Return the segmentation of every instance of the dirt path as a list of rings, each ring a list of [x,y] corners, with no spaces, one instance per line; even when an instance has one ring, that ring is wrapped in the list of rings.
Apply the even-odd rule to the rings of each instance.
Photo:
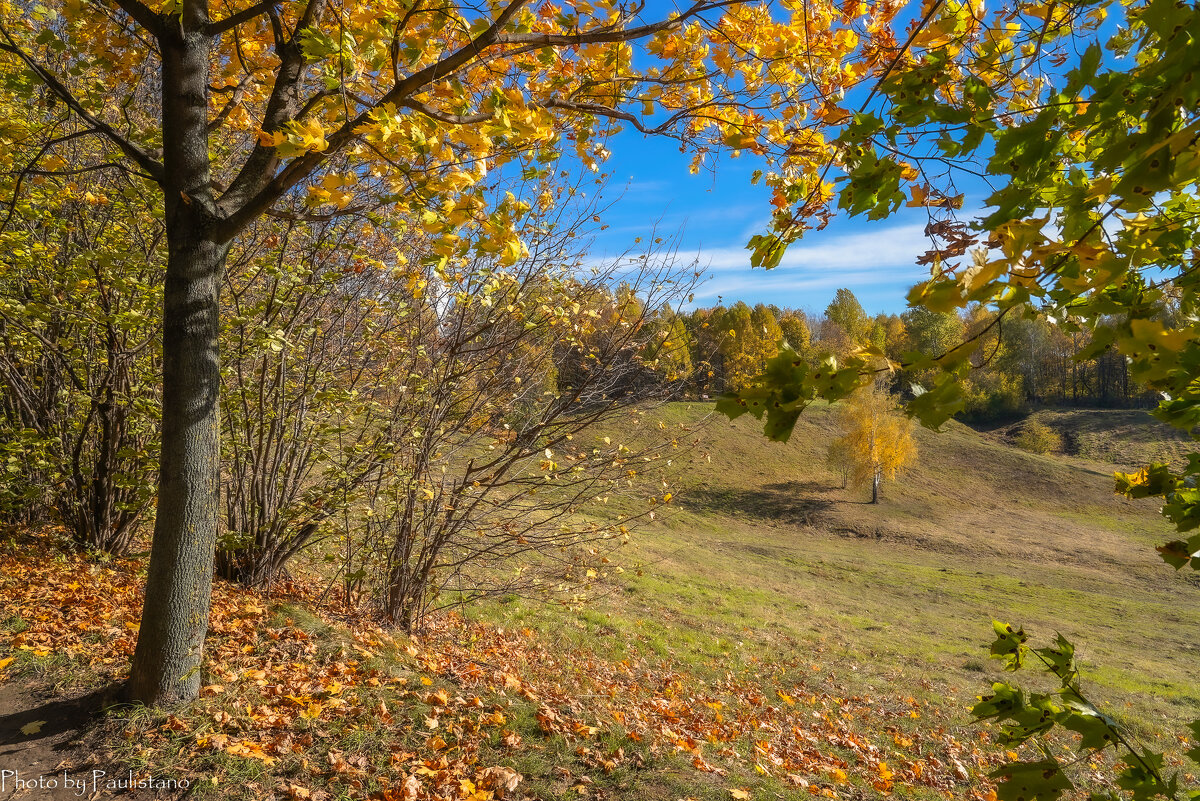
[[[98,714],[116,696],[112,690],[99,690],[69,697],[54,697],[35,685],[18,679],[0,684],[0,801],[72,801],[120,798],[124,801],[144,801],[180,798],[184,793],[147,790],[129,791],[129,773],[104,755],[97,729]]]

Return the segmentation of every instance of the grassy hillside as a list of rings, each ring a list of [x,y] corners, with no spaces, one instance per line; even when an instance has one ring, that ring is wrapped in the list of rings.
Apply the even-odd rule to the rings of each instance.
[[[640,648],[681,660],[697,669],[723,670],[729,663],[819,650],[842,664],[841,680],[854,687],[903,687],[967,707],[996,670],[985,655],[992,617],[1020,624],[1048,641],[1056,630],[1075,640],[1096,693],[1148,732],[1163,733],[1200,714],[1200,690],[1193,675],[1200,628],[1200,576],[1172,572],[1152,549],[1170,534],[1153,501],[1131,501],[1113,494],[1112,465],[1069,457],[1032,455],[952,422],[943,433],[918,431],[919,464],[898,483],[884,484],[882,504],[870,505],[868,490],[845,489],[824,464],[825,447],[834,435],[830,408],[820,405],[806,411],[789,444],[767,443],[748,416],[734,423],[711,415],[711,405],[677,404],[651,416],[670,426],[702,427],[702,445],[685,468],[675,509],[621,557],[629,571],[604,599],[574,615],[519,600],[479,611],[485,618],[546,628],[581,646],[619,652],[630,635]],[[1152,443],[1157,432],[1122,411],[1122,425],[1105,438],[1115,448],[1120,442]],[[1073,411],[1072,417],[1081,429],[1087,415]]]
[[[1044,424],[1062,435],[1064,453],[1075,457],[1118,466],[1127,471],[1151,462],[1164,462],[1179,465],[1186,463],[1186,454],[1194,449],[1194,443],[1186,433],[1158,421],[1145,410],[1079,409],[1047,409],[1035,412],[1027,418]],[[994,430],[992,434],[1011,444],[1024,421]]]
[[[648,801],[808,798],[988,799],[987,775],[1007,757],[988,727],[970,724],[968,709],[999,673],[985,653],[993,617],[1021,624],[1043,644],[1059,630],[1077,643],[1090,693],[1141,737],[1177,753],[1184,722],[1200,715],[1200,688],[1194,678],[1200,620],[1198,576],[1172,572],[1152,550],[1170,534],[1153,505],[1113,496],[1112,465],[1076,457],[1031,455],[1006,444],[1003,436],[951,424],[943,435],[919,430],[920,463],[899,482],[884,485],[882,504],[867,504],[868,490],[845,489],[823,463],[834,420],[826,405],[808,410],[788,444],[767,443],[749,418],[731,424],[703,403],[668,405],[642,423],[699,444],[678,454],[674,502],[622,552],[590,604],[571,608],[512,598],[437,618],[419,638],[404,638],[347,615],[314,583],[298,582],[263,596],[217,582],[200,699],[171,712],[118,708],[91,737],[75,740],[82,715],[46,700],[122,680],[136,636],[145,565],[142,559],[94,561],[62,550],[61,535],[17,531],[0,536],[0,718],[0,740],[18,747],[0,755],[0,765],[91,765],[97,752],[143,776],[186,778],[193,798],[423,801],[427,799],[644,799]],[[1108,440],[1153,443],[1134,420]]]

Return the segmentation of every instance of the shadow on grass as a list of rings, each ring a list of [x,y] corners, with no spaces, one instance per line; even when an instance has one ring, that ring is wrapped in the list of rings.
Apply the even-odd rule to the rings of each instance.
[[[790,481],[770,484],[754,489],[725,489],[695,488],[680,497],[681,506],[697,513],[716,513],[733,514],[793,525],[816,526],[825,521],[827,513],[837,502],[826,496],[836,488],[828,483],[814,481]]]

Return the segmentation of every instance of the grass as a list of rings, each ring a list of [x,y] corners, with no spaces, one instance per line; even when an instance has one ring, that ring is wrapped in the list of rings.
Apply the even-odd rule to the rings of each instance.
[[[879,797],[879,763],[912,767],[933,756],[945,771],[941,786],[907,779],[898,796],[920,800],[987,791],[979,779],[997,750],[986,727],[971,725],[967,709],[1001,672],[987,654],[993,616],[1022,626],[1044,644],[1059,630],[1078,645],[1086,688],[1140,737],[1167,745],[1200,710],[1194,667],[1200,623],[1195,575],[1175,575],[1152,550],[1171,533],[1151,503],[1113,496],[1112,464],[1078,456],[1027,454],[1002,437],[951,423],[944,434],[918,431],[919,464],[899,482],[884,485],[881,505],[865,504],[869,490],[843,489],[823,457],[835,430],[828,406],[809,408],[788,444],[766,443],[749,417],[730,424],[701,403],[669,405],[654,414],[666,427],[699,430],[700,445],[682,455],[672,506],[616,556],[624,572],[596,583],[597,597],[580,607],[509,597],[467,608],[471,621],[445,622],[417,642],[348,626],[303,596],[268,603],[218,584],[203,698],[177,713],[134,710],[116,721],[116,753],[135,768],[157,774],[180,769],[196,779],[195,798],[305,797],[318,789],[330,798],[408,797],[397,788],[407,774],[449,792],[484,766],[508,767],[524,776],[520,794],[534,798],[729,799],[733,787],[763,799],[837,790],[844,797]],[[17,651],[13,669],[82,681],[79,655],[100,657],[107,672],[126,664],[138,579],[115,566],[93,571],[35,561],[30,581],[57,582],[53,604],[38,595],[0,614],[0,631],[50,652]],[[81,630],[64,657],[33,611],[59,608]],[[812,738],[798,773],[778,768],[762,754],[780,754],[792,729]],[[1105,440],[1143,455],[1154,445],[1130,417]],[[97,620],[69,602],[85,592],[109,605]],[[960,780],[949,766],[961,758],[973,775]],[[104,654],[115,631],[124,650]]]
[[[1195,576],[1174,574],[1152,550],[1171,535],[1152,501],[1133,501],[1113,495],[1112,466],[1068,456],[1031,454],[952,422],[944,434],[918,431],[919,465],[898,483],[885,484],[881,505],[866,504],[867,490],[841,489],[839,478],[825,468],[823,456],[834,429],[828,406],[807,409],[789,444],[766,443],[749,416],[733,423],[712,419],[684,477],[677,508],[622,555],[626,580],[588,608],[574,611],[522,601],[481,606],[474,614],[499,624],[530,626],[611,659],[627,648],[677,661],[704,675],[728,666],[814,648],[843,667],[840,677],[854,688],[876,687],[884,681],[951,702],[959,717],[997,671],[986,655],[992,617],[1020,624],[1044,643],[1058,630],[1077,643],[1088,681],[1098,696],[1145,731],[1167,734],[1200,713],[1200,694],[1192,669],[1200,623]],[[1109,445],[1131,440],[1138,459],[1151,439],[1134,425],[1139,413],[1120,412]],[[667,426],[696,424],[710,410],[702,403],[670,406],[659,414]]]
[[[1186,463],[1186,454],[1194,450],[1194,444],[1186,433],[1159,422],[1145,410],[1077,409],[1043,409],[1032,414],[1026,419],[1046,426],[1062,436],[1064,453],[1078,458],[1117,466],[1126,471],[1151,462],[1165,462],[1179,466]],[[1019,435],[1023,422],[1001,428],[991,433],[1007,441],[1012,441]]]

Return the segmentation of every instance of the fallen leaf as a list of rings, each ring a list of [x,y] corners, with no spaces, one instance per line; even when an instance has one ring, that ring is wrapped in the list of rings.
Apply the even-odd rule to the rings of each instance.
[[[21,727],[20,731],[27,736],[39,733],[47,721],[40,720],[38,721],[33,721]]]
[[[493,766],[480,771],[479,778],[481,783],[494,792],[497,798],[503,798],[506,793],[514,791],[522,780],[522,775],[511,769],[500,766]]]

